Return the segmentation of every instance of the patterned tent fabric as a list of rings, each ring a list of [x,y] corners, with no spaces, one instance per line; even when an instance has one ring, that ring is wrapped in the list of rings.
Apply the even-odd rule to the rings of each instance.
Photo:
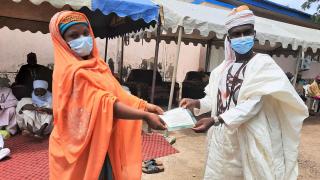
[[[177,30],[180,26],[184,28],[184,31],[182,40],[187,43],[192,42],[205,44],[212,40],[215,42],[222,43],[226,33],[224,25],[225,20],[230,11],[230,10],[214,7],[210,7],[183,2],[175,0],[155,0],[153,1],[163,8],[163,12],[164,20],[162,28],[162,40],[164,40],[168,43],[171,41],[176,41],[178,32]],[[270,50],[280,49],[278,48],[288,49],[296,51],[300,47],[305,51],[313,52],[315,54],[319,54],[320,50],[320,30],[308,28],[287,23],[282,22],[260,17],[256,17],[256,21],[255,28],[257,32],[257,36],[256,37],[259,42],[259,45]],[[150,29],[145,32],[142,31],[134,36],[138,39],[143,37],[149,39],[154,37],[156,29]]]
[[[148,0],[71,0],[73,1],[65,0],[3,0],[0,9],[0,28],[7,26],[10,30],[19,29],[22,31],[26,31],[47,33],[49,32],[48,25],[51,18],[56,12],[64,10],[74,10],[82,12],[87,15],[92,26],[96,37],[104,38],[106,37],[111,38],[123,35],[156,25],[159,17],[159,6]]]
[[[81,9],[82,7],[86,7],[93,11],[100,10],[103,14],[108,15],[112,13],[116,14],[120,17],[130,17],[134,20],[142,19],[148,23],[154,20],[157,21],[159,12],[156,4],[149,0],[28,0],[32,3],[36,5],[40,5],[43,3],[47,2],[56,8],[60,9],[65,6],[68,5],[72,7],[72,9],[77,10]],[[23,0],[11,0],[17,3],[21,2]]]

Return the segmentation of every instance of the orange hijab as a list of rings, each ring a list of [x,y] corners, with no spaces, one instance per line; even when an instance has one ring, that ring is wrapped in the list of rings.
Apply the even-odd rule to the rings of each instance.
[[[71,11],[64,11],[58,13],[51,19],[50,28],[54,49],[54,57],[55,64],[53,76],[53,98],[54,128],[50,137],[49,148],[49,157],[50,179],[82,180],[83,179],[98,179],[101,170],[107,153],[109,156],[113,171],[113,176],[117,180],[141,179],[141,165],[142,161],[141,154],[141,121],[114,119],[113,106],[116,100],[135,108],[144,109],[147,103],[131,95],[124,91],[119,83],[112,75],[108,67],[99,56],[98,50],[94,39],[94,46],[92,52],[93,58],[88,60],[83,60],[71,50],[60,34],[59,25],[62,22],[76,20],[81,20],[90,23],[84,14]],[[94,37],[91,27],[89,26],[91,36]]]

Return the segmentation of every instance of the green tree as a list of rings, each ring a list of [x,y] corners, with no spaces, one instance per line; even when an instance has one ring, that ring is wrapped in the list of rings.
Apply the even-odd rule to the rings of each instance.
[[[303,9],[306,10],[304,9],[308,9],[310,8],[312,4],[317,4],[318,6],[317,5],[317,10],[313,16],[312,17],[313,21],[320,24],[320,0],[307,0],[302,6]]]

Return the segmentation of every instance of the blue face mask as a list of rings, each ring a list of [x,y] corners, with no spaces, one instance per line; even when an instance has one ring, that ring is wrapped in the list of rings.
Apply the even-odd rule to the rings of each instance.
[[[91,52],[93,48],[93,40],[91,36],[82,36],[74,40],[68,42],[69,45],[71,49],[81,57],[82,57],[90,55]]]
[[[245,54],[251,50],[253,48],[254,44],[254,36],[244,36],[242,37],[231,39],[231,46],[233,50],[239,54]]]

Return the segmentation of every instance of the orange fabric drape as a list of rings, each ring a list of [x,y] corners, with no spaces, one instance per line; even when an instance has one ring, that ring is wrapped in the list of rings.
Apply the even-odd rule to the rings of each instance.
[[[92,53],[93,58],[88,60],[81,60],[68,46],[60,34],[59,29],[60,22],[71,16],[80,17],[89,22],[83,13],[69,11],[58,12],[51,20],[50,28],[54,49],[54,62],[55,64],[53,76],[53,98],[54,128],[49,140],[49,159],[50,179],[69,180],[93,180],[98,178],[107,153],[109,154],[115,180],[131,180],[141,179],[141,129],[142,121],[114,119],[113,106],[116,100],[133,107],[141,109],[145,108],[146,103],[124,91],[107,66],[99,56],[95,41]],[[90,26],[91,36],[95,37]]]

